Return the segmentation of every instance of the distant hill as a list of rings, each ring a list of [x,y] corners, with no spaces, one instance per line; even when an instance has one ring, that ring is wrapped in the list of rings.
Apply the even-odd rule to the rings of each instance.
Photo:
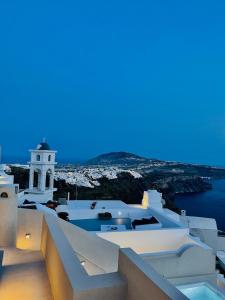
[[[154,162],[160,162],[159,160],[155,159],[151,159],[139,156],[138,155],[127,152],[112,152],[104,154],[103,154],[96,157],[87,161],[85,164],[88,165],[114,165],[133,166],[143,164],[150,164]]]
[[[139,173],[143,176],[149,176],[150,173],[153,173],[165,176],[195,176],[217,178],[225,178],[225,168],[219,168],[205,165],[201,165],[171,161],[165,161],[152,158],[148,158],[139,156],[128,152],[111,152],[109,153],[103,154],[96,157],[85,162],[84,166],[93,168],[98,167],[111,167],[115,166],[125,170],[129,169],[135,171]]]
[[[55,186],[58,190],[55,194],[56,199],[66,197],[69,191],[71,199],[75,199],[78,193],[79,199],[119,199],[132,204],[141,202],[142,197],[144,190],[155,189],[163,193],[164,198],[167,202],[167,207],[175,207],[172,201],[176,194],[201,192],[206,191],[212,187],[209,179],[225,178],[225,169],[210,166],[200,165],[171,161],[166,161],[138,156],[138,155],[126,152],[112,152],[100,155],[78,166],[77,164],[62,165],[58,165],[55,174]],[[16,165],[10,165],[11,170],[10,174],[14,175],[15,182],[20,184],[20,187],[24,189],[28,186],[29,176],[27,167]]]

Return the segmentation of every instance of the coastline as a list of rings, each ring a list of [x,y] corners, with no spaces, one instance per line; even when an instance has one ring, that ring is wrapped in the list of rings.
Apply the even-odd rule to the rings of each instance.
[[[196,193],[177,194],[174,200],[174,204],[179,210],[182,209],[186,210],[187,214],[195,216],[212,218],[216,219],[218,225],[218,229],[225,231],[225,221],[224,217],[225,207],[225,179],[212,179],[211,184],[212,182],[212,189],[204,192]]]

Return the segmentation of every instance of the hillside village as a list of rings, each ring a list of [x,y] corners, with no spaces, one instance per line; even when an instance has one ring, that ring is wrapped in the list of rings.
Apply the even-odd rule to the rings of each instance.
[[[215,219],[187,216],[184,210],[177,213],[168,208],[163,194],[155,189],[144,190],[138,203],[129,204],[134,181],[139,182],[144,179],[144,175],[126,167],[121,173],[121,167],[84,167],[87,176],[100,183],[94,187],[82,187],[92,192],[104,186],[104,182],[117,184],[119,180],[122,188],[129,190],[126,203],[120,199],[104,199],[95,197],[87,199],[73,198],[73,194],[69,192],[63,202],[54,198],[58,191],[56,183],[64,182],[62,192],[67,180],[57,179],[59,170],[55,172],[57,151],[51,149],[45,140],[30,150],[29,166],[10,166],[10,168],[0,163],[0,210],[2,214],[0,221],[0,271],[1,275],[0,299],[16,299],[31,300],[51,299],[62,300],[106,300],[145,300],[149,299],[166,300],[202,300],[202,294],[208,300],[225,298],[225,281],[224,277],[225,267],[225,234],[218,230]],[[28,173],[28,182],[23,189],[15,178],[21,178],[21,170]],[[74,176],[71,170],[64,169],[64,173]],[[119,176],[125,176],[130,185],[123,184],[124,178]],[[6,174],[17,170],[16,176]],[[144,187],[139,186],[139,194]],[[73,184],[67,183],[71,188]],[[110,189],[108,184],[105,189]]]

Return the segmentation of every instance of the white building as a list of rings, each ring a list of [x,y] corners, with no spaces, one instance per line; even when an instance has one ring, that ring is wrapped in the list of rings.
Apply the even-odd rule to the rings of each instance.
[[[164,201],[161,194],[155,190],[145,191],[141,205],[127,205],[121,201],[115,200],[106,201],[102,200],[79,200],[69,201],[67,205],[61,205],[56,208],[57,212],[64,212],[68,213],[70,219],[73,224],[86,230],[90,233],[117,246],[121,249],[131,248],[148,265],[152,267],[161,275],[174,285],[188,293],[189,290],[195,288],[199,291],[202,287],[202,282],[209,284],[209,288],[215,289],[221,292],[221,285],[223,288],[222,295],[220,299],[225,299],[225,281],[222,274],[218,275],[216,268],[216,255],[218,250],[225,249],[225,237],[219,237],[216,225],[215,220],[211,219],[185,216],[181,216],[167,209],[163,208]],[[103,253],[96,259],[94,265],[92,259],[85,259],[90,255],[84,250],[84,246],[81,238],[79,244],[73,242],[73,246],[77,253],[83,253],[82,261],[85,262],[85,269],[91,275],[101,274],[116,271],[118,267],[117,258],[111,252],[111,261],[104,261],[104,257]],[[106,222],[99,220],[98,215],[106,212],[111,214],[112,219]],[[153,217],[156,222],[137,225],[133,228],[133,221],[138,220],[149,220]]]
[[[54,175],[56,162],[55,161],[56,151],[50,149],[50,146],[44,141],[38,144],[36,150],[30,150],[31,158],[29,163],[30,167],[29,180],[29,187],[24,193],[24,199],[41,203],[44,203],[50,200],[53,200],[53,192],[57,190],[54,187]]]
[[[0,211],[1,215],[0,220],[0,228],[4,228],[4,231],[0,233],[0,245],[5,246],[15,246],[15,242],[17,226],[17,219],[16,215],[17,205],[17,196],[19,189],[19,185],[14,183],[14,176],[5,173],[5,165],[0,163]]]
[[[3,166],[0,167],[0,271],[1,275],[0,288],[0,299],[47,300],[148,300],[225,299],[225,281],[223,275],[216,270],[216,255],[218,250],[225,251],[225,237],[219,237],[216,225],[211,219],[181,216],[163,207],[162,195],[156,191],[148,191],[144,193],[142,205],[128,205],[118,200],[70,200],[67,205],[59,205],[55,211],[39,203],[45,197],[49,195],[45,181],[48,169],[54,175],[55,153],[43,143],[35,150],[31,150],[30,175],[30,188],[24,196],[32,195],[32,200],[36,200],[36,209],[17,208],[18,186],[13,183],[13,178],[5,174]],[[57,217],[57,212],[68,212],[70,223]],[[38,170],[39,177],[35,186],[34,171]],[[53,183],[51,178],[49,188],[53,194]],[[106,221],[102,216],[109,216]]]

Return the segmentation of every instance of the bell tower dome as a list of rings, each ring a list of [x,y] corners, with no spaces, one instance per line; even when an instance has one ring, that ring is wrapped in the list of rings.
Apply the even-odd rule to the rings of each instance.
[[[54,174],[56,162],[55,161],[56,151],[52,150],[51,149],[47,142],[43,138],[43,141],[39,144],[37,146],[35,150],[29,150],[31,154],[31,158],[29,163],[30,167],[29,180],[29,188],[26,192],[27,199],[37,202],[46,202],[53,199],[53,192],[57,190],[54,187]]]

